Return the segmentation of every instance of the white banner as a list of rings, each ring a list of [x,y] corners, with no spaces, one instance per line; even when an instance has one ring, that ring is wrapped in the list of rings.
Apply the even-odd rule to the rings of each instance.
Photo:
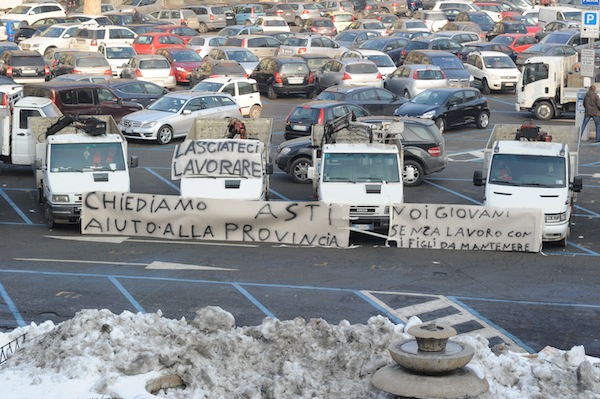
[[[182,176],[195,177],[222,177],[261,178],[263,174],[262,159],[265,144],[257,140],[214,139],[216,140],[187,140],[176,146],[172,161],[171,180],[179,180]]]
[[[330,205],[320,202],[279,202],[245,201],[206,199],[147,194],[103,192],[90,192],[83,195],[82,205],[81,226],[83,234],[139,236],[167,239],[186,239],[230,241],[253,243],[265,242],[294,245],[330,247],[347,247],[349,243],[348,217],[349,209],[347,205]]]
[[[389,239],[397,242],[397,246],[401,248],[448,249],[454,250],[539,252],[541,248],[544,216],[541,209],[522,209],[461,205],[412,204],[396,205],[391,212],[391,223],[389,233]]]

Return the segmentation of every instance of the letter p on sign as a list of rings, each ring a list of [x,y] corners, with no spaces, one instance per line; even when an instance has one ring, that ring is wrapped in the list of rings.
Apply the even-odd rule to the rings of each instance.
[[[583,11],[582,14],[581,37],[584,38],[599,38],[600,32],[600,20],[598,11]]]
[[[593,12],[585,12],[584,15],[584,25],[589,25],[593,26],[598,24],[598,17],[597,13]]]

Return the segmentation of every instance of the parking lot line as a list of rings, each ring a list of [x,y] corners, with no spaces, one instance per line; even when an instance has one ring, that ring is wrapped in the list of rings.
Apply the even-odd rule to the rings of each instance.
[[[0,195],[13,209],[24,221],[27,224],[32,225],[33,223],[17,205],[10,198],[6,193],[4,189],[0,188]]]
[[[142,313],[145,314],[146,312],[144,309],[135,299],[125,288],[114,276],[108,276],[108,278],[123,295],[134,307],[137,311]]]
[[[19,327],[25,326],[26,324],[21,314],[2,284],[0,282],[0,295],[8,307],[9,310],[12,314]]]

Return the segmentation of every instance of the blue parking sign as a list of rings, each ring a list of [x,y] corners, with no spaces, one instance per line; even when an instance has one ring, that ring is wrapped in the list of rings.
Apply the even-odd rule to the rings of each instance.
[[[587,26],[594,26],[598,25],[598,13],[596,12],[592,12],[588,11],[583,13],[583,24]]]
[[[598,6],[600,5],[600,1],[598,0],[582,0],[582,5],[587,6]]]

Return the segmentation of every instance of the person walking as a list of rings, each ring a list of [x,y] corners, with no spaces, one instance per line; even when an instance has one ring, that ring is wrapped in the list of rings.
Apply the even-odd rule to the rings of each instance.
[[[595,124],[596,130],[596,142],[600,142],[600,98],[597,93],[595,85],[592,84],[589,89],[584,98],[583,103],[585,111],[584,118],[581,131],[581,137],[585,130],[590,119],[593,119]]]

